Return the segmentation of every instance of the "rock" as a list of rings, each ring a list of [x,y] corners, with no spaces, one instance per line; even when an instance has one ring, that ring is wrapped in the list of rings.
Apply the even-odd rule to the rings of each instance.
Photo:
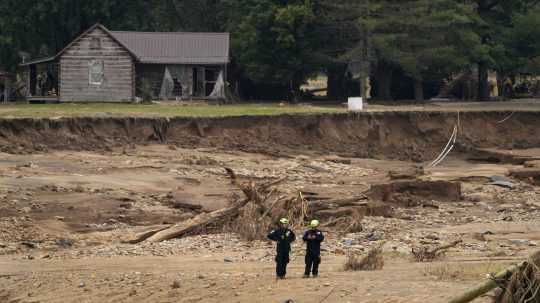
[[[492,195],[486,193],[480,192],[476,193],[472,193],[465,196],[465,199],[471,202],[477,202],[488,201],[492,199],[493,198]]]
[[[354,239],[343,239],[343,244],[346,246],[352,246],[354,242]]]
[[[73,240],[69,239],[60,239],[56,241],[56,245],[57,245],[63,248],[68,248],[72,247],[74,243]]]
[[[172,284],[172,286],[171,284],[172,289],[178,289],[182,286],[181,285],[179,280],[175,280]]]
[[[532,243],[532,241],[525,239],[510,239],[510,242],[517,245],[524,245],[531,246],[530,244]],[[536,245],[532,245],[533,246],[535,246]]]
[[[78,286],[80,288],[84,288],[86,286],[85,282],[80,282]]]
[[[33,210],[29,207],[23,207],[21,210],[22,213],[29,213]]]
[[[131,296],[135,296],[137,293],[138,292],[134,289],[130,291],[128,295]]]
[[[224,260],[224,262],[231,263],[235,261],[230,257],[225,257]]]
[[[23,241],[25,242],[21,242],[21,244],[31,249],[32,249],[36,248],[36,244],[32,243],[33,242]]]
[[[59,221],[64,221],[65,219],[65,217],[59,216],[55,216],[55,219]]]

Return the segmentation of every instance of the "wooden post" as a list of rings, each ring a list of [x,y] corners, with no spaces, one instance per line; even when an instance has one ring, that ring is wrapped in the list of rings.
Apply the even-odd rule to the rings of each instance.
[[[228,95],[229,90],[228,89],[228,71],[227,64],[224,64],[223,69],[223,79],[224,83],[223,92],[223,98],[224,98],[226,103],[227,103],[231,100],[228,100],[229,96]]]

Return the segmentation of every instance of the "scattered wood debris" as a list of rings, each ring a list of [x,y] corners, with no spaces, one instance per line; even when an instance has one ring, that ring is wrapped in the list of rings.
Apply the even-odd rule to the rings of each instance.
[[[415,261],[420,262],[431,262],[438,259],[445,254],[448,249],[456,246],[462,242],[462,240],[457,240],[449,244],[436,247],[430,249],[429,247],[425,246],[414,248],[412,248],[412,254]]]

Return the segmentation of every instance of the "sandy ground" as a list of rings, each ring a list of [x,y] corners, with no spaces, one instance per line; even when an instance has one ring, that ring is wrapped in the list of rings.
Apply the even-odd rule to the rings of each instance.
[[[388,171],[413,169],[416,165],[409,162],[347,158],[337,162],[328,160],[329,155],[297,154],[281,157],[214,149],[184,149],[163,145],[150,145],[106,152],[68,152],[60,151],[28,155],[0,154],[0,302],[283,302],[289,298],[297,302],[442,302],[485,278],[486,274],[523,259],[540,244],[540,187],[516,180],[514,189],[487,185],[486,179],[493,175],[502,175],[522,165],[469,162],[465,155],[456,155],[421,178],[428,180],[448,180],[462,182],[463,199],[459,201],[429,201],[434,207],[393,205],[394,214],[391,218],[365,217],[363,232],[347,234],[332,228],[325,229],[327,240],[323,246],[323,261],[320,278],[302,279],[303,247],[300,241],[294,244],[288,279],[279,282],[274,279],[273,244],[263,241],[249,243],[229,234],[197,236],[155,244],[121,244],[122,236],[148,226],[177,222],[192,217],[202,210],[211,211],[225,206],[241,192],[232,186],[222,167],[231,167],[243,178],[258,180],[287,176],[287,181],[279,187],[285,195],[299,190],[310,191],[329,198],[348,197],[364,193],[374,184],[389,182]],[[365,253],[370,247],[384,245],[386,262],[383,270],[370,272],[343,272],[342,267],[348,253]],[[413,263],[410,253],[412,247],[447,243],[460,238],[464,242],[450,251],[445,258],[433,263]],[[174,206],[175,201],[196,205],[195,209]],[[524,154],[538,157],[537,150],[527,150]],[[487,297],[476,302],[488,302]]]
[[[323,263],[321,276],[316,279],[302,279],[300,274],[303,269],[301,262],[297,260],[289,266],[290,277],[283,281],[276,281],[272,275],[273,265],[269,263],[262,264],[257,262],[224,263],[222,258],[214,255],[206,258],[194,258],[190,256],[179,256],[163,258],[150,257],[102,259],[59,261],[14,261],[7,258],[1,258],[0,263],[6,276],[1,280],[2,290],[0,296],[9,297],[8,302],[282,302],[288,299],[293,299],[297,302],[318,302],[324,299],[328,302],[444,302],[455,293],[466,289],[468,281],[437,281],[424,274],[425,264],[414,264],[401,261],[389,262],[384,270],[371,272],[344,272],[340,269],[344,258],[333,258]],[[172,286],[175,281],[179,281],[179,288],[175,290]]]

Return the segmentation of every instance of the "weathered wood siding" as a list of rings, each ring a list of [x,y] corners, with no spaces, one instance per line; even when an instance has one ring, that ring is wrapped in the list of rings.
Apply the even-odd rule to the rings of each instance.
[[[110,37],[107,33],[97,27],[96,29],[88,33],[68,48],[62,55],[60,59],[60,100],[63,102],[94,102],[98,101],[113,102],[132,101],[134,97],[134,60],[128,51]],[[104,62],[103,80],[101,85],[90,84],[90,62],[94,60],[99,60]],[[91,47],[92,38],[100,38],[100,48]]]

